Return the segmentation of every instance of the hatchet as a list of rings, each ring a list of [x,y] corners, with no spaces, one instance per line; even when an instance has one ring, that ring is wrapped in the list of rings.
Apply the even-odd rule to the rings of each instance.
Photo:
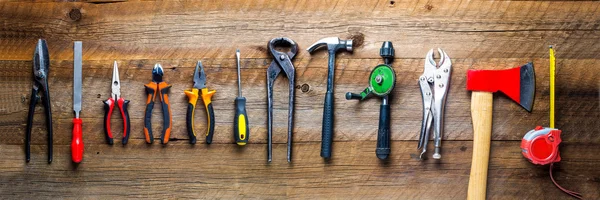
[[[473,155],[469,182],[467,199],[485,199],[489,156],[490,150],[492,123],[493,93],[500,91],[531,113],[535,90],[535,77],[533,63],[530,62],[522,66],[510,69],[502,70],[468,70],[467,75],[467,90],[472,91],[471,106],[472,121],[474,134],[473,143]]]

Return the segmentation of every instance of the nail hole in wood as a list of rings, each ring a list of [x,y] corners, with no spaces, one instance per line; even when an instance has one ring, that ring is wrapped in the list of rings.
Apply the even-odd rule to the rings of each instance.
[[[70,19],[74,21],[77,21],[81,19],[82,15],[80,10],[76,8],[73,8],[69,13],[69,15],[68,13]]]
[[[97,98],[101,98],[101,94],[97,94]]]
[[[308,92],[310,90],[310,86],[307,84],[303,84],[301,87],[301,91],[304,93]]]
[[[433,6],[429,4],[427,4],[426,6],[425,4],[425,8],[429,11],[433,9]]]
[[[391,6],[394,6],[395,2],[395,0],[394,2],[393,0],[389,2]]]

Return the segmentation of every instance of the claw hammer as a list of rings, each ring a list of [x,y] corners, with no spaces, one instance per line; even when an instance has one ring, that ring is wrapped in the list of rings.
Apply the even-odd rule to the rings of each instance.
[[[468,70],[467,75],[467,90],[472,91],[471,108],[472,119],[474,134],[473,143],[473,155],[472,159],[467,199],[472,200],[481,200],[486,199],[486,190],[488,165],[490,150],[492,124],[493,92],[501,91],[529,112],[531,112],[533,104],[535,89],[535,77],[533,63],[528,63],[522,66],[510,69],[502,70]]]
[[[321,157],[328,159],[331,157],[333,137],[334,117],[334,100],[333,89],[335,62],[335,55],[338,50],[343,49],[347,51],[352,52],[352,40],[342,40],[337,37],[328,37],[320,40],[310,46],[307,50],[310,53],[314,52],[317,49],[322,46],[327,46],[328,54],[328,68],[327,89],[325,98],[324,103],[323,122],[322,127],[322,138]]]

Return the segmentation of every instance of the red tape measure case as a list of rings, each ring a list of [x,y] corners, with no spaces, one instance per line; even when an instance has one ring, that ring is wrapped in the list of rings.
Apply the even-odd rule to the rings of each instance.
[[[533,130],[529,131],[522,139],[521,147],[523,156],[527,158],[531,162],[535,164],[544,165],[556,162],[560,162],[561,159],[559,154],[558,147],[561,141],[560,135],[561,131],[557,129],[538,126]]]

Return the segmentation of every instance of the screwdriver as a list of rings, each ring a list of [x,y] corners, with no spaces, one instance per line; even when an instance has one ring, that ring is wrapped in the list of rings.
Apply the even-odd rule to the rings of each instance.
[[[234,137],[236,142],[239,146],[243,146],[247,144],[248,140],[249,134],[248,120],[246,112],[246,98],[242,96],[241,80],[240,69],[240,53],[239,48],[236,52],[237,67],[238,89],[238,95],[235,100],[235,104],[234,129]]]

